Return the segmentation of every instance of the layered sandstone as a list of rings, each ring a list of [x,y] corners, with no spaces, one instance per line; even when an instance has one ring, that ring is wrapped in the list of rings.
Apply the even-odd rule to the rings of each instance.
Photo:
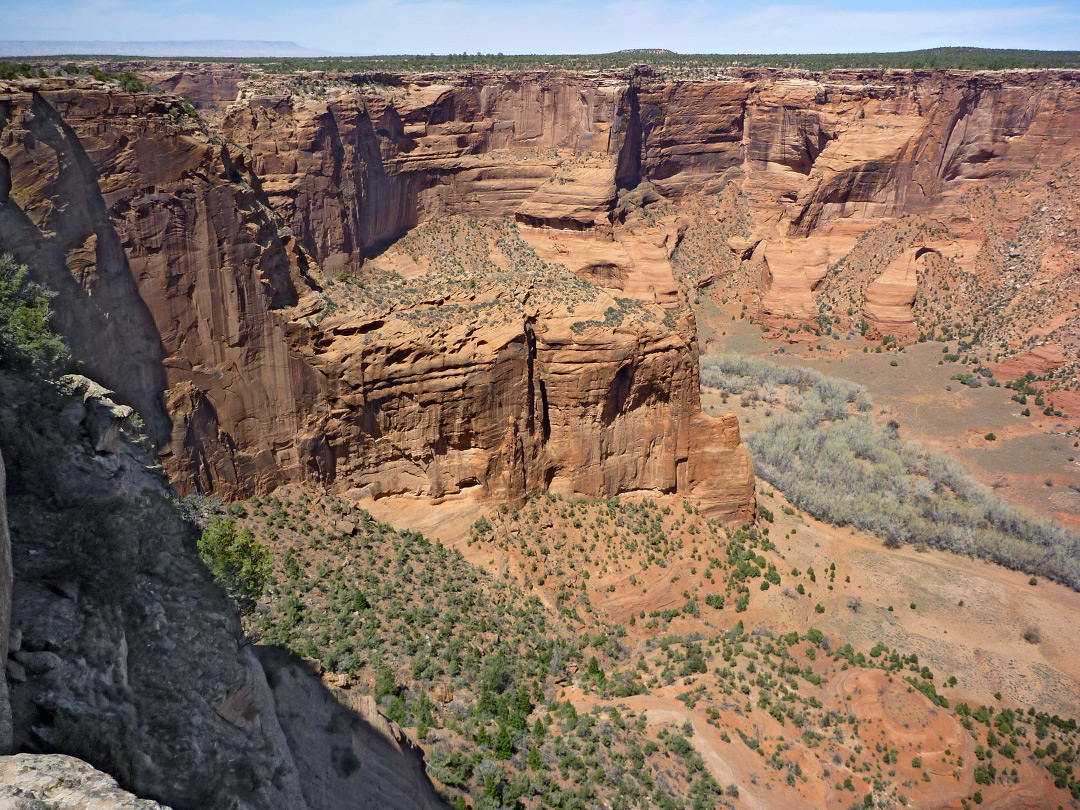
[[[698,444],[737,448],[728,426],[701,440],[693,333],[679,316],[678,247],[697,225],[682,207],[723,194],[745,212],[745,223],[716,222],[724,259],[694,275],[695,285],[736,273],[749,280],[752,311],[769,328],[816,325],[826,297],[831,307],[863,313],[871,328],[914,340],[934,284],[960,284],[976,293],[1012,279],[1019,296],[994,308],[1025,324],[1031,297],[1009,251],[993,240],[985,225],[1005,209],[1016,233],[1025,233],[1023,206],[971,208],[971,189],[1000,189],[1001,199],[1020,200],[1040,183],[1019,173],[1043,157],[1079,154],[1077,75],[1065,71],[976,74],[906,71],[839,71],[815,76],[740,70],[710,81],[665,81],[643,71],[620,74],[547,73],[322,77],[319,93],[303,92],[304,82],[179,65],[168,85],[198,82],[210,124],[189,119],[175,97],[120,93],[114,86],[52,79],[2,87],[0,240],[58,294],[62,326],[93,375],[139,411],[181,487],[228,493],[268,489],[284,481],[314,479],[345,489],[441,496],[470,490],[513,501],[549,485],[597,495],[637,489],[738,491],[722,509],[734,516],[750,513],[748,465],[695,462]],[[383,251],[426,223],[458,220],[512,224],[513,251],[476,243],[476,266],[464,275],[432,249]],[[1014,261],[1050,256],[1056,272],[1051,306],[1065,307],[1071,267],[1067,206],[1039,215],[1063,228],[1031,238]],[[867,254],[858,269],[843,263],[878,223],[916,216],[932,234]],[[587,285],[538,305],[539,289],[505,282],[536,262],[554,272],[563,267]],[[925,284],[900,255],[931,237],[941,256]],[[650,310],[653,325],[619,320],[622,299]],[[962,278],[1005,257],[981,287]],[[478,308],[496,300],[503,314],[497,327]],[[1060,341],[1067,319],[1046,329],[1046,343]],[[683,326],[656,326],[666,310]]]
[[[330,304],[317,301],[319,325],[306,331],[312,342],[302,350],[335,386],[335,398],[348,408],[335,409],[329,429],[339,438],[334,450],[340,486],[372,497],[416,493],[438,498],[470,491],[517,504],[524,493],[548,490],[594,496],[643,489],[711,496],[713,512],[729,519],[747,519],[753,499],[752,470],[733,418],[727,423],[701,418],[694,319],[655,306],[652,290],[636,299],[623,290],[603,291],[541,261],[512,224],[489,225],[457,217],[423,226],[374,261],[365,274],[365,304],[350,303],[350,284],[329,286]],[[390,306],[371,303],[385,295],[378,276],[408,265],[410,288],[390,285],[384,292]],[[461,280],[446,280],[446,273],[465,272]]]
[[[910,340],[918,337],[918,331],[914,323],[913,305],[916,299],[920,272],[927,255],[935,253],[934,249],[924,246],[916,246],[908,249],[890,263],[880,275],[866,289],[863,317],[877,334],[894,335]]]
[[[9,182],[0,186],[0,231],[3,247],[34,270],[35,277],[57,292],[58,325],[91,376],[113,390],[142,415],[151,438],[168,454],[167,466],[185,485],[229,490],[269,486],[285,478],[282,468],[304,470],[319,441],[315,400],[320,386],[315,374],[287,345],[285,319],[276,315],[316,282],[307,275],[307,259],[291,237],[284,236],[238,151],[216,146],[168,99],[120,93],[105,85],[75,90],[61,83],[46,83],[38,88],[6,93],[0,103],[4,137],[0,152]]]
[[[299,99],[275,95],[255,80],[249,84],[250,99],[230,107],[223,126],[232,138],[251,147],[258,171],[268,178],[272,203],[295,228],[319,235],[305,247],[320,261],[336,267],[422,220],[452,212],[515,217],[531,224],[596,233],[596,239],[556,238],[571,264],[588,276],[619,279],[633,262],[624,243],[610,237],[608,223],[625,217],[621,191],[647,185],[652,199],[680,200],[715,193],[732,181],[748,202],[761,252],[741,257],[759,279],[757,309],[765,322],[815,323],[820,310],[816,299],[824,268],[844,257],[858,235],[885,221],[906,215],[948,217],[973,183],[997,187],[1051,155],[1060,166],[1076,153],[1077,74],[1067,71],[980,73],[921,71],[842,71],[801,75],[765,70],[734,71],[710,81],[660,81],[646,70],[626,75],[549,73],[355,77],[352,85],[330,89],[325,98]],[[348,199],[311,207],[312,188],[326,178],[347,177]],[[875,269],[879,275],[896,256],[888,256]],[[964,269],[972,270],[972,252],[964,254]]]
[[[599,496],[640,489],[712,494],[717,514],[744,521],[753,513],[753,475],[735,425],[700,419],[694,329],[684,318],[681,327],[606,323],[613,297],[595,304],[599,286],[574,287],[564,301],[519,305],[511,326],[487,327],[466,318],[451,328],[444,322],[457,300],[440,290],[429,300],[356,308],[335,303],[341,270],[356,275],[366,252],[420,220],[454,211],[519,219],[513,229],[545,228],[597,234],[615,200],[623,85],[597,80],[585,92],[570,78],[544,84],[425,86],[405,93],[345,94],[326,102],[258,97],[228,113],[226,130],[237,144],[216,145],[173,99],[55,81],[5,88],[1,153],[11,181],[0,201],[2,243],[59,293],[60,326],[91,373],[142,413],[167,469],[181,488],[228,494],[266,490],[286,480],[317,480],[340,488],[434,496],[473,491],[513,502],[549,486]],[[674,244],[631,237],[623,281],[629,299],[673,306],[676,287],[666,260]],[[509,257],[498,270],[499,278],[521,276],[523,257]],[[528,301],[530,286],[516,283],[492,294]],[[440,324],[416,328],[432,308]],[[410,257],[388,269],[409,275]],[[551,103],[567,110],[552,117]]]

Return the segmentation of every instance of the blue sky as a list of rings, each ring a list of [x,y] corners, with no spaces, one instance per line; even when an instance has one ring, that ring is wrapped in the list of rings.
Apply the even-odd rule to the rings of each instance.
[[[1030,2],[1019,0],[925,0],[888,2],[831,0],[761,3],[733,0],[560,0],[513,2],[494,0],[355,0],[321,3],[298,0],[37,0],[0,0],[0,40],[180,40],[213,39],[292,40],[303,46],[343,54],[499,52],[510,53],[596,53],[634,47],[664,47],[680,52],[760,53],[801,52],[884,51],[953,45],[1080,50],[1080,1]]]

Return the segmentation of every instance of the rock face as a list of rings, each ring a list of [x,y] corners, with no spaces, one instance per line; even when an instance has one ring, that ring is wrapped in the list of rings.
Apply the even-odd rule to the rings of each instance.
[[[918,336],[918,330],[914,324],[913,307],[918,291],[918,278],[927,254],[936,253],[931,247],[917,246],[908,249],[888,265],[879,277],[869,284],[866,290],[863,316],[872,329],[876,330],[876,334],[890,334],[910,340]]]
[[[11,603],[13,580],[10,540],[8,526],[6,498],[6,479],[2,455],[0,455],[0,662],[6,663],[7,659],[11,624]],[[6,676],[0,671],[0,755],[10,750],[12,741],[11,713]]]
[[[304,774],[302,789],[309,806],[337,810],[356,808],[409,807],[418,810],[445,810],[446,806],[437,796],[424,770],[422,750],[395,724],[378,711],[374,698],[351,691],[327,690],[307,663],[294,659],[279,649],[260,648],[259,655],[270,677],[284,735]]]
[[[438,498],[478,487],[489,497],[518,504],[522,493],[550,490],[600,496],[640,488],[718,496],[713,511],[729,519],[746,519],[753,498],[751,466],[734,418],[718,422],[700,416],[698,370],[692,321],[675,331],[661,326],[608,332],[595,325],[575,333],[574,324],[588,323],[588,310],[571,317],[525,308],[511,323],[480,329],[462,327],[432,334],[396,316],[359,337],[351,314],[325,320],[315,362],[338,382],[340,400],[352,406],[335,420],[337,475],[369,496],[416,493]],[[593,306],[597,325],[604,316],[604,306]]]
[[[337,703],[317,679],[303,680],[285,694],[271,692],[266,673],[245,637],[234,604],[211,579],[196,550],[197,527],[183,518],[159,469],[155,473],[144,451],[123,431],[99,451],[93,415],[110,406],[88,384],[81,395],[45,405],[32,417],[46,433],[38,452],[46,455],[48,480],[37,486],[18,484],[8,498],[14,577],[11,646],[6,661],[12,711],[14,749],[37,754],[65,753],[114,776],[124,789],[179,810],[225,807],[256,810],[326,810],[342,806],[343,797],[380,795],[379,807],[442,807],[415,749],[403,746],[379,751],[380,771],[342,769],[329,749],[300,749],[285,728],[310,705],[319,705],[326,724],[353,729],[357,747],[379,734],[369,718]],[[43,807],[158,807],[122,796],[111,781],[73,759],[0,758],[0,807],[40,798]],[[5,386],[1,407],[5,421],[27,403]],[[59,446],[48,436],[66,437]]]
[[[119,788],[115,780],[78,759],[62,755],[44,755],[18,754],[0,758],[0,806],[15,808],[39,808],[43,810],[170,810],[157,802],[142,800]]]
[[[228,494],[267,490],[286,480],[313,479],[345,489],[442,495],[471,488],[515,503],[550,484],[598,496],[639,488],[732,494],[715,511],[736,520],[752,516],[752,468],[732,426],[700,420],[693,328],[612,329],[566,302],[543,311],[522,308],[513,331],[419,332],[404,327],[393,303],[367,321],[352,312],[329,313],[325,302],[339,272],[357,273],[365,252],[437,212],[518,217],[519,229],[609,231],[624,136],[626,87],[622,82],[558,77],[411,88],[405,93],[342,93],[327,102],[254,97],[229,111],[221,128],[237,146],[215,147],[171,98],[124,94],[96,85],[79,89],[51,79],[34,88],[8,88],[2,100],[3,160],[11,181],[0,196],[0,241],[59,293],[60,325],[89,371],[140,413],[178,487]],[[631,296],[673,307],[675,284],[665,263],[673,244],[630,246],[620,280]],[[582,320],[599,324],[579,339],[569,327]],[[79,213],[59,203],[73,195],[87,203]],[[711,449],[707,457],[691,452],[699,438]]]
[[[242,154],[214,147],[171,102],[99,88],[76,90],[45,87],[38,93],[7,93],[0,102],[5,136],[0,165],[11,180],[0,184],[0,242],[35,271],[36,278],[57,292],[58,326],[85,365],[88,375],[115,391],[142,416],[150,437],[170,455],[165,463],[179,482],[217,491],[272,486],[289,474],[303,475],[319,442],[316,373],[288,346],[286,319],[273,314],[296,303],[299,290],[310,288],[305,255],[280,229],[242,167]]]
[[[626,82],[559,73],[527,74],[509,79],[482,77],[406,83],[398,77],[380,77],[386,83],[336,92],[325,99],[307,99],[250,89],[250,99],[227,110],[221,131],[251,151],[251,164],[270,203],[328,275],[358,263],[365,252],[396,237],[426,217],[455,212],[487,217],[518,216],[532,222],[577,229],[606,222],[616,195],[616,177],[628,119]]]
[[[130,406],[117,405],[110,397],[115,396],[115,392],[110,391],[84,376],[72,374],[63,377],[60,381],[61,389],[78,400],[82,407],[80,422],[88,434],[95,452],[114,454],[120,449],[121,431],[127,425],[134,412]]]
[[[600,496],[632,489],[730,493],[717,510],[737,520],[753,513],[751,471],[731,424],[700,420],[693,329],[605,319],[621,298],[674,315],[681,305],[673,262],[689,225],[665,207],[731,194],[746,213],[746,227],[728,230],[724,262],[750,274],[754,312],[767,327],[816,326],[830,271],[876,223],[907,216],[943,217],[972,250],[944,250],[963,272],[988,237],[957,208],[971,189],[1004,184],[1042,156],[1080,154],[1078,76],[1066,71],[996,73],[841,71],[811,76],[758,70],[737,72],[709,81],[661,81],[645,71],[605,74],[546,73],[338,77],[310,95],[280,79],[178,65],[168,87],[198,84],[213,139],[174,97],[120,93],[114,86],[43,79],[0,87],[0,242],[59,294],[60,325],[93,375],[139,412],[179,487],[237,495],[307,478],[345,489],[441,496],[471,489],[514,502],[548,485]],[[507,221],[545,267],[565,267],[592,285],[541,307],[505,280],[522,269],[523,254],[499,259],[496,244],[475,245],[476,273],[462,276],[439,259],[437,245],[400,251],[401,237],[428,223]],[[870,259],[853,308],[875,328],[915,336],[911,269],[889,251]],[[498,328],[483,321],[480,307],[522,298]],[[726,451],[706,463],[698,445]],[[1066,273],[1070,257],[1064,248],[1053,255]],[[695,284],[724,275],[705,267]],[[407,282],[378,300],[394,278]]]

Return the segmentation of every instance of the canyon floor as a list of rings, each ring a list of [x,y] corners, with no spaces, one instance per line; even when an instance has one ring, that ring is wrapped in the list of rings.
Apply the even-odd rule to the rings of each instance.
[[[800,340],[770,339],[758,327],[738,317],[738,309],[720,306],[709,298],[697,309],[702,354],[730,352],[765,359],[778,365],[807,367],[867,387],[878,407],[875,418],[883,424],[895,419],[903,437],[941,451],[963,463],[973,475],[1003,498],[1075,528],[1080,526],[1080,417],[1044,415],[1042,407],[1017,402],[1012,390],[1003,386],[971,388],[955,378],[968,370],[959,363],[942,360],[951,344],[935,341],[913,344],[900,350],[878,353],[855,333],[849,339],[833,340],[807,336]],[[733,398],[724,403],[716,391],[703,390],[702,403],[708,413],[735,412],[745,433],[763,420],[764,407],[758,402],[746,407]]]
[[[653,492],[630,493],[612,501],[535,496],[521,511],[489,506],[463,495],[436,502],[413,497],[350,500],[344,509],[435,539],[498,582],[509,583],[552,620],[546,627],[555,637],[582,638],[582,660],[552,679],[537,678],[548,707],[567,705],[599,719],[611,760],[619,775],[624,759],[653,740],[658,750],[647,765],[669,792],[704,790],[693,777],[703,769],[719,786],[710,801],[750,808],[848,807],[865,799],[880,806],[966,807],[976,802],[991,807],[1075,806],[1075,801],[1038,762],[1044,733],[1006,723],[1010,743],[999,737],[1001,717],[1080,714],[1080,594],[1068,587],[966,556],[911,546],[887,549],[879,536],[850,527],[833,527],[797,509],[773,486],[759,480],[763,556],[754,563],[775,573],[776,584],[761,591],[755,577],[747,603],[738,604],[740,560],[730,554],[733,531],[701,519],[692,501]],[[802,365],[866,386],[874,398],[873,419],[900,422],[900,434],[958,459],[998,495],[1047,516],[1071,522],[1080,514],[1073,446],[1076,419],[1021,415],[1007,387],[967,387],[955,379],[958,363],[939,363],[945,344],[932,341],[882,353],[861,351],[865,341],[776,340],[705,295],[696,310],[702,353],[736,352],[785,365]],[[701,400],[707,413],[736,412],[745,434],[766,418],[767,402],[744,402],[704,387]],[[624,541],[605,518],[616,515],[615,502],[658,517],[657,531]],[[423,730],[428,757],[442,764],[449,750],[475,752],[471,739],[450,720],[448,732]],[[770,709],[796,694],[811,707],[794,725]],[[574,781],[563,749],[525,767],[541,771],[562,767],[563,781]],[[636,720],[634,739],[611,737],[610,716]],[[630,669],[645,683],[613,694],[614,673]],[[1003,743],[1020,748],[989,779],[986,769]],[[988,741],[970,721],[970,708],[989,707]],[[548,727],[573,743],[574,727],[548,711]],[[830,721],[855,724],[855,736],[829,738]],[[696,644],[704,648],[702,669],[683,670]],[[606,639],[614,627],[619,643],[588,648],[591,631]],[[782,685],[791,663],[810,683]],[[603,681],[583,665],[588,652],[599,665]],[[891,653],[899,655],[900,667],[877,668]],[[774,678],[752,677],[770,666]]]
[[[453,677],[454,667],[434,677],[417,664],[456,635],[444,631],[434,649],[410,644],[408,635],[389,644],[352,682],[328,675],[329,682],[366,692],[380,667],[393,669],[404,705],[386,709],[422,741],[430,760],[441,765],[458,754],[530,773],[549,773],[562,788],[572,784],[575,725],[566,726],[565,705],[598,718],[606,749],[599,753],[584,740],[586,758],[621,784],[623,762],[654,740],[659,749],[644,768],[673,795],[693,790],[701,767],[676,738],[686,738],[717,785],[736,788],[713,799],[732,807],[847,807],[866,795],[915,807],[957,807],[976,793],[990,807],[1072,806],[1031,751],[1047,744],[1022,722],[1046,714],[1076,717],[1080,704],[1080,594],[1059,585],[947,552],[884,548],[879,538],[856,530],[832,528],[801,513],[766,484],[760,501],[774,519],[763,523],[758,563],[777,575],[767,591],[753,575],[742,606],[731,533],[702,518],[681,498],[644,493],[610,502],[539,497],[519,512],[492,510],[461,499],[433,506],[398,498],[356,505],[308,499],[302,490],[281,492],[286,529],[272,543],[280,554],[307,545],[300,532],[288,530],[300,509],[319,535],[319,516],[345,515],[327,524],[327,546],[337,532],[358,527],[345,541],[366,548],[366,520],[395,521],[461,554],[466,565],[484,573],[474,586],[497,614],[500,605],[531,604],[533,626],[579,650],[569,666],[538,670],[531,688],[543,694],[525,726],[546,717],[548,745],[534,743],[543,756],[526,767],[527,749],[498,758],[475,743],[474,700],[482,702],[479,678]],[[964,730],[969,706],[1016,711],[1015,727]],[[999,747],[1011,738],[1020,754],[988,757],[1006,777],[989,785],[976,784],[976,770],[985,768],[985,731]],[[427,693],[438,701],[419,731],[406,707]],[[509,655],[537,640],[500,632],[493,650]],[[399,593],[397,616],[422,608],[427,600]],[[332,558],[321,553],[314,562],[322,577],[334,580]],[[613,710],[635,734],[613,735],[608,720]],[[308,652],[318,658],[338,638],[334,629]],[[1073,732],[1062,730],[1059,747],[1075,751]],[[319,609],[303,586],[296,591],[306,608]],[[368,584],[364,603],[384,612]],[[256,537],[269,538],[263,520],[253,519]],[[456,577],[441,577],[443,591],[456,589]],[[639,533],[637,515],[654,524]],[[686,669],[696,653],[704,666]],[[453,776],[441,783],[452,795]],[[723,595],[722,608],[706,597]]]

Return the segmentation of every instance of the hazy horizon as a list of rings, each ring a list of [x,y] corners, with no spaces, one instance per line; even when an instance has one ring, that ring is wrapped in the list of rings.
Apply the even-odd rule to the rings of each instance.
[[[240,42],[276,45],[294,43],[298,50],[330,55],[498,53],[517,54],[593,54],[636,48],[664,48],[680,53],[814,53],[890,52],[952,46],[1065,50],[1080,49],[1080,7],[1064,3],[1039,3],[1026,0],[954,0],[946,4],[917,0],[900,9],[884,3],[841,0],[760,4],[699,0],[602,0],[507,3],[496,0],[360,0],[326,5],[280,0],[245,0],[228,4],[199,0],[177,3],[160,0],[97,0],[87,3],[45,0],[32,5],[0,0],[6,30],[4,43],[103,43],[116,44]],[[238,31],[246,33],[244,40],[221,35]]]

